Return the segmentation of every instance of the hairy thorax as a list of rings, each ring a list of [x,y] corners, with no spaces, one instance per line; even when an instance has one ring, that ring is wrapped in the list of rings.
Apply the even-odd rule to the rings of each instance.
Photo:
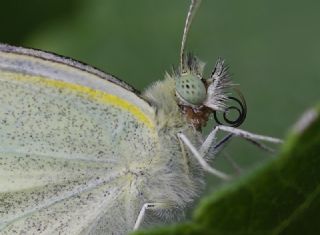
[[[200,145],[201,133],[194,128],[183,115],[176,99],[174,87],[174,79],[168,75],[163,81],[157,82],[145,91],[143,95],[153,106],[156,112],[155,118],[158,133],[160,150],[154,157],[152,166],[148,169],[148,173],[157,176],[148,178],[148,187],[150,187],[150,195],[154,201],[164,201],[175,205],[182,208],[194,200],[201,190],[203,185],[202,181],[203,177],[202,171],[196,160],[190,156],[191,154],[178,138],[177,133],[181,132],[185,133],[196,147]],[[159,188],[167,194],[159,193]],[[161,198],[164,194],[166,198]],[[156,188],[152,190],[155,186]]]

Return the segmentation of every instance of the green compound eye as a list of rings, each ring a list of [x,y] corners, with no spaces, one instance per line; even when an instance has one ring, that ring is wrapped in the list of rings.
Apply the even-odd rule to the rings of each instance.
[[[186,102],[193,105],[200,105],[205,101],[206,97],[206,89],[203,83],[199,78],[194,75],[190,74],[186,74],[176,79],[175,87],[176,85],[176,91],[181,98]]]

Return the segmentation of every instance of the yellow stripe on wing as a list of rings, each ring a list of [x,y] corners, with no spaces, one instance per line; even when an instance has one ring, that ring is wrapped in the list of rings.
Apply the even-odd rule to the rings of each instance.
[[[56,88],[61,89],[65,89],[85,95],[90,98],[100,102],[118,107],[129,112],[139,121],[145,124],[149,129],[154,129],[154,124],[150,118],[144,114],[142,110],[138,107],[127,101],[114,95],[110,94],[104,92],[80,85],[57,80],[54,80],[38,76],[23,75],[16,73],[11,74],[9,73],[4,73],[12,78],[29,83],[40,83],[47,86]]]

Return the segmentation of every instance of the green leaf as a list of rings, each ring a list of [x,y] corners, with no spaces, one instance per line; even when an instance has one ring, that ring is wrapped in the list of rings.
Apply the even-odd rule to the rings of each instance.
[[[320,230],[320,137],[320,117],[319,108],[307,112],[295,126],[292,131],[289,137],[285,143],[279,156],[269,161],[258,169],[230,184],[202,201],[197,209],[191,222],[187,224],[183,224],[147,231],[140,231],[134,234],[159,234],[180,234],[188,235],[195,234],[319,234]]]

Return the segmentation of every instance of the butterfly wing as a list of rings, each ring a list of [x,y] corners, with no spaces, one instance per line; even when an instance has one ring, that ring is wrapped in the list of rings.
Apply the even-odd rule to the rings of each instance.
[[[93,68],[74,61],[44,52],[0,44],[0,234],[121,234],[131,229],[140,205],[132,188],[128,167],[150,157],[156,149],[156,137],[154,123],[154,110],[149,104],[136,94],[133,88],[118,80]],[[127,204],[137,202],[134,206]]]

